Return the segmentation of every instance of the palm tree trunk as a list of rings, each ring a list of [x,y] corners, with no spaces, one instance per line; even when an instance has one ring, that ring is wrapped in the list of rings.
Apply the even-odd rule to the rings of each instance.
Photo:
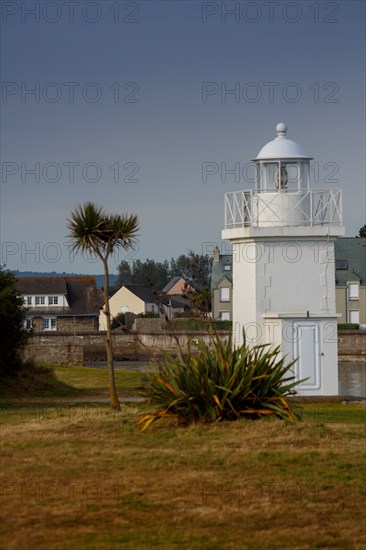
[[[110,406],[111,410],[120,410],[120,405],[116,389],[114,368],[113,359],[113,351],[111,335],[111,321],[110,312],[108,291],[109,285],[109,274],[108,265],[106,259],[103,259],[104,273],[104,312],[106,316],[106,342],[107,364],[109,380]]]

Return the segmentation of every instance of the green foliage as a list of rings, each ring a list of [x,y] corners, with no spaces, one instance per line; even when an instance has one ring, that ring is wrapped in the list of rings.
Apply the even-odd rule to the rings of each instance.
[[[169,268],[169,264],[166,260],[163,262],[157,262],[148,258],[144,263],[140,260],[134,260],[132,263],[125,260],[121,261],[118,267],[118,279],[117,284],[119,289],[122,285],[132,284],[150,284],[155,289],[161,290],[170,280]]]
[[[359,328],[359,324],[355,323],[341,323],[339,324],[338,325],[338,330],[358,330]]]
[[[109,214],[101,207],[97,206],[91,202],[84,203],[86,204],[76,206],[67,222],[69,233],[69,237],[73,242],[73,249],[77,251],[82,251],[95,252],[100,259],[107,260],[110,254],[119,248],[127,249],[131,248],[135,244],[139,227],[136,215],[125,215]]]
[[[112,330],[114,329],[125,325],[125,313],[119,313],[119,314],[115,316],[112,320],[111,324],[111,328]]]
[[[14,276],[10,273],[4,271],[0,265],[0,331],[2,343],[0,349],[0,376],[15,376],[17,372],[22,366],[21,353],[26,344],[29,334],[24,326],[26,314],[22,298],[18,293],[16,289]]]
[[[171,320],[171,325],[173,330],[204,331],[211,331],[213,328],[217,330],[228,330],[228,331],[232,329],[232,321],[206,321],[200,318],[190,318],[176,317]]]
[[[359,237],[364,238],[366,238],[366,224],[360,228],[359,233]]]
[[[207,318],[207,314],[211,311],[211,289],[207,287],[200,289],[189,293],[190,303],[192,307],[201,314],[203,318]]]
[[[171,258],[170,262],[166,260],[162,262],[158,262],[149,258],[145,261],[137,260],[130,262],[122,260],[117,268],[118,272],[118,288],[124,285],[131,284],[150,284],[155,290],[161,290],[170,280],[173,276],[182,276],[196,289],[202,289],[210,286],[210,282],[212,259],[207,255],[200,255],[191,251],[186,255],[180,255],[177,259]]]
[[[203,255],[197,254],[192,251],[189,251],[188,255],[181,255],[176,259],[171,258],[170,265],[170,273],[171,277],[178,276],[182,276],[197,290],[207,287],[210,287],[210,282],[212,263],[212,258],[207,255]]]
[[[151,312],[141,313],[136,315],[137,318],[160,318],[160,317],[159,313],[150,311]]]
[[[232,321],[226,320],[218,320],[214,322],[214,326],[215,326],[217,330],[230,331],[232,330]]]
[[[241,347],[232,349],[231,342],[223,343],[216,334],[211,350],[203,341],[198,341],[198,353],[193,353],[189,345],[187,354],[179,353],[177,357],[168,354],[156,372],[147,374],[148,385],[147,390],[153,410],[140,419],[139,423],[143,430],[160,418],[175,418],[185,424],[201,421],[210,422],[222,420],[237,420],[242,417],[254,419],[264,416],[273,415],[281,419],[294,420],[300,417],[299,409],[289,402],[287,397],[296,393],[294,387],[304,381],[294,381],[295,377],[289,372],[295,361],[285,365],[285,358],[279,358],[280,347],[270,348],[268,344],[249,347],[244,343]]]

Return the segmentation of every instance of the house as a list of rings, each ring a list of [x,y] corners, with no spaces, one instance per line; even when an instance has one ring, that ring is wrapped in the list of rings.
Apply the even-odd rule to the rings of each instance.
[[[214,250],[213,257],[211,280],[212,302],[212,316],[213,320],[232,320],[232,264],[233,256],[230,254],[220,255],[217,245]]]
[[[182,296],[189,292],[193,291],[193,287],[181,276],[177,276],[172,278],[162,290],[162,294],[169,296]]]
[[[27,310],[26,323],[27,328],[32,328],[34,332],[53,331],[79,334],[85,332],[98,330],[99,311],[103,303],[103,296],[101,291],[97,288],[95,276],[57,276],[53,277],[16,277],[16,288],[23,297]]]
[[[366,238],[342,238],[335,242],[336,295],[337,313],[342,314],[337,323],[355,323],[360,324],[361,328],[366,329]]]
[[[181,297],[165,296],[159,294],[152,291],[150,287],[142,284],[132,284],[128,285],[123,285],[109,300],[110,311],[113,318],[119,314],[130,312],[136,314],[156,313],[161,315],[161,307],[163,307],[165,313],[171,318],[176,314],[184,311],[185,307]],[[105,314],[101,312],[99,318],[99,326],[100,330],[106,330],[106,325]]]
[[[338,323],[356,323],[366,330],[366,239],[342,237],[335,240],[335,265],[336,287],[336,312],[342,316],[338,318]],[[212,297],[212,316],[214,320],[232,319],[232,269],[233,255],[229,254],[220,255],[218,247],[214,248],[211,283]]]

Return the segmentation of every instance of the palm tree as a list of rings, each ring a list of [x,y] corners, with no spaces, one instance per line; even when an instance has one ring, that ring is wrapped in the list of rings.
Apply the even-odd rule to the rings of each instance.
[[[137,233],[139,229],[137,215],[125,215],[109,214],[102,208],[90,202],[76,206],[67,222],[67,226],[70,232],[68,236],[73,242],[73,251],[86,251],[94,253],[101,259],[104,269],[104,307],[103,311],[106,316],[106,341],[107,363],[109,378],[110,400],[110,407],[115,410],[120,410],[120,405],[116,389],[113,360],[113,353],[111,337],[111,319],[108,292],[109,281],[108,258],[118,248],[128,249],[133,247],[136,242]]]

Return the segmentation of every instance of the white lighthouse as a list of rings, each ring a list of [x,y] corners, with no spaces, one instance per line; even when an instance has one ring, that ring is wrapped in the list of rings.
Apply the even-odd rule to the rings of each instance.
[[[265,145],[254,160],[256,172],[255,189],[229,193],[225,197],[225,228],[222,233],[222,237],[231,241],[233,248],[233,322],[235,345],[242,343],[242,332],[244,328],[248,343],[270,343],[281,346],[281,352],[290,360],[298,358],[294,368],[296,380],[308,379],[297,388],[300,395],[338,395],[337,334],[337,318],[335,300],[334,240],[344,234],[342,215],[341,189],[312,189],[310,185],[310,158],[299,144],[287,138],[287,127],[283,122],[276,126],[277,137]]]

